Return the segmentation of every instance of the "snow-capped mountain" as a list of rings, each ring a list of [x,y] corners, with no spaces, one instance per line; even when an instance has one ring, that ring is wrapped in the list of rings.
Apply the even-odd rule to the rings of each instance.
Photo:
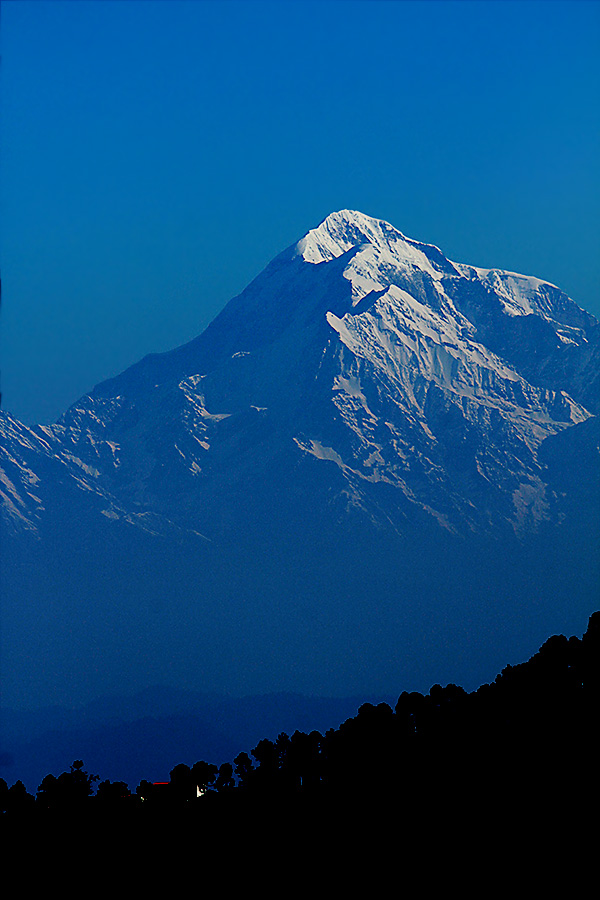
[[[160,681],[203,689],[255,693],[278,690],[341,694],[428,687],[436,679],[476,686],[510,660],[527,659],[548,633],[581,631],[597,604],[599,418],[600,324],[556,287],[535,277],[452,262],[436,247],[407,238],[386,222],[344,209],[331,215],[278,257],[193,341],[168,353],[149,356],[76,402],[55,425],[27,427],[2,413],[0,467],[3,528],[4,658],[8,696],[32,695],[79,696],[121,688],[124,679],[136,690]]]
[[[3,423],[3,497],[5,511],[14,526],[34,533],[43,528],[47,506],[75,502],[110,518],[121,518],[148,530],[189,529],[215,540],[249,526],[268,529],[284,499],[290,519],[365,523],[402,533],[417,520],[430,519],[453,533],[509,528],[523,533],[560,514],[538,450],[546,439],[586,422],[598,412],[599,323],[554,286],[534,277],[452,263],[438,248],[406,238],[390,224],[347,209],[334,213],[271,263],[195,340],[167,354],[150,356],[74,404],[56,425],[26,428],[5,415]]]

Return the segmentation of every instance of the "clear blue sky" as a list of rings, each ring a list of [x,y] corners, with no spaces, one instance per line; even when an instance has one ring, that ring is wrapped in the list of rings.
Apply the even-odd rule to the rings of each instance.
[[[600,4],[594,2],[270,2],[85,2],[9,2],[2,3],[2,243],[3,293],[2,382],[4,407],[27,422],[50,422],[83,393],[149,352],[165,350],[191,339],[275,255],[335,209],[350,207],[390,221],[410,237],[437,244],[452,259],[535,274],[559,285],[586,309],[600,316]]]

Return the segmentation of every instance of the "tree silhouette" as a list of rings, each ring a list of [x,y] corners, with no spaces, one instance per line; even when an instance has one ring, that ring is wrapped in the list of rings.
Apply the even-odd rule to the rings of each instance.
[[[255,768],[250,756],[246,752],[242,752],[234,759],[235,769],[235,774],[238,779],[238,788],[247,789],[251,786],[252,778]]]
[[[70,809],[74,807],[81,807],[90,799],[93,793],[93,783],[98,780],[98,775],[92,775],[83,769],[83,760],[75,760],[71,766],[69,772],[64,772],[57,777],[50,774],[45,776],[38,789],[36,801],[39,808],[50,810]]]

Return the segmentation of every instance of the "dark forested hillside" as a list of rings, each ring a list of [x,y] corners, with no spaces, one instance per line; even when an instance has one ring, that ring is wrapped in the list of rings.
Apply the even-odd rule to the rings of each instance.
[[[427,695],[403,692],[395,705],[364,703],[355,715],[336,729],[279,735],[275,741],[264,738],[249,753],[241,752],[232,763],[218,761],[174,762],[168,783],[158,784],[142,781],[133,792],[122,782],[101,781],[78,760],[62,776],[46,775],[34,798],[19,781],[11,787],[1,782],[4,821],[26,818],[51,822],[59,813],[99,820],[179,820],[208,826],[213,817],[258,813],[277,809],[277,816],[302,813],[310,816],[341,809],[402,810],[403,817],[423,816],[425,810],[445,820],[458,810],[476,820],[503,822],[519,813],[537,819],[547,813],[577,819],[583,806],[597,799],[598,714],[600,694],[600,614],[593,614],[584,637],[551,636],[528,662],[504,668],[494,681],[470,693],[455,685],[434,685]]]

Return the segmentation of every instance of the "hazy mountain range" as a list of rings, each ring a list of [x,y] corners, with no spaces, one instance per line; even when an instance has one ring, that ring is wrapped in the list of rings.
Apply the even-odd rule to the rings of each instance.
[[[7,693],[16,702],[81,699],[125,685],[133,690],[157,683],[238,693],[281,690],[344,694],[399,690],[453,680],[472,688],[512,659],[528,656],[549,632],[581,632],[597,603],[600,323],[555,286],[535,277],[452,262],[436,247],[407,238],[386,222],[346,209],[335,213],[276,258],[195,340],[168,353],[149,356],[73,404],[55,425],[26,427],[3,412],[1,456]]]

